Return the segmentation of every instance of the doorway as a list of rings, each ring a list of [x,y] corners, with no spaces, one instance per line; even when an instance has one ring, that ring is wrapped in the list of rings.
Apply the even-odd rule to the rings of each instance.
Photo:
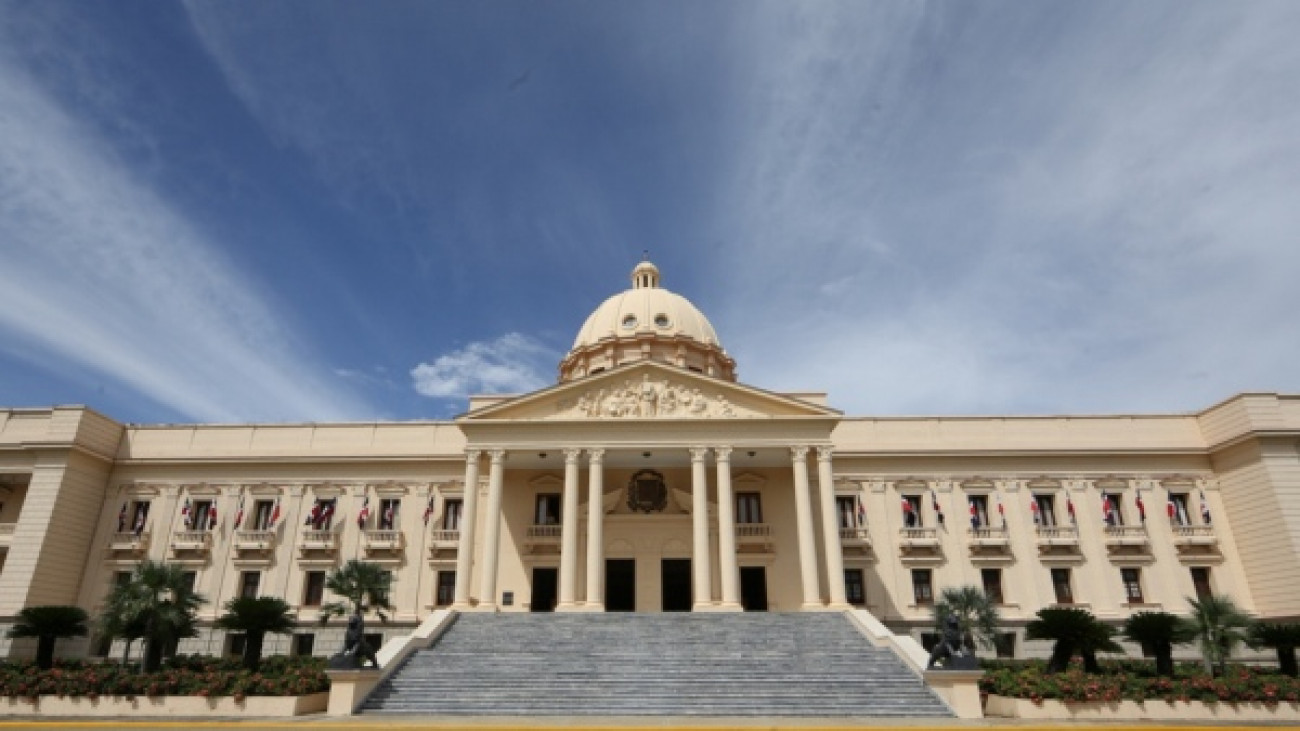
[[[665,612],[689,612],[692,608],[692,592],[691,559],[663,559],[661,563],[661,609]]]
[[[636,599],[635,594],[635,559],[607,559],[606,564],[605,597],[605,611],[610,612],[635,612]]]
[[[768,607],[765,570],[762,566],[755,567],[740,567],[741,603],[744,611],[767,611]]]
[[[533,569],[530,608],[531,612],[553,612],[557,602],[558,569],[536,567]]]

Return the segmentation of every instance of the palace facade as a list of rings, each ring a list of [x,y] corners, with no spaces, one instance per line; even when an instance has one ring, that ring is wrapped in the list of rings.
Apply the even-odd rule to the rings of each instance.
[[[975,584],[996,600],[1008,628],[1002,653],[1038,654],[1018,641],[1019,628],[1044,606],[1080,606],[1116,623],[1140,610],[1186,611],[1186,597],[1223,593],[1260,618],[1300,620],[1300,396],[1243,393],[1198,413],[1098,416],[882,417],[844,415],[821,393],[775,393],[742,383],[711,324],[688,300],[661,287],[657,268],[645,261],[632,272],[632,288],[607,299],[583,324],[553,386],[525,395],[472,397],[467,413],[447,422],[125,425],[83,406],[0,410],[0,630],[25,606],[75,603],[94,613],[114,582],[144,558],[182,564],[205,598],[203,634],[181,646],[181,652],[237,652],[240,639],[210,628],[226,600],[239,595],[279,595],[295,606],[302,626],[292,638],[268,640],[270,651],[327,654],[338,648],[341,628],[317,623],[327,572],[356,557],[392,570],[394,614],[382,633],[404,634],[438,606],[471,611],[824,611],[861,606],[900,634],[929,631],[932,603],[944,588]],[[107,654],[109,644],[95,637],[59,643],[60,654]],[[0,657],[31,655],[35,645],[1,639]]]

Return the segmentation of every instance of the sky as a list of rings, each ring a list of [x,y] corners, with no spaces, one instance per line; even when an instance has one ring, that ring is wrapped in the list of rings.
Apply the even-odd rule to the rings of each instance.
[[[125,423],[446,419],[464,411],[468,393],[518,393],[550,385],[583,320],[606,298],[629,287],[629,272],[647,251],[667,289],[686,296],[710,318],[745,383],[774,391],[828,391],[830,404],[854,416],[1196,412],[1242,391],[1300,393],[1300,2],[830,2],[691,1],[437,2],[0,0],[0,406],[87,405]]]

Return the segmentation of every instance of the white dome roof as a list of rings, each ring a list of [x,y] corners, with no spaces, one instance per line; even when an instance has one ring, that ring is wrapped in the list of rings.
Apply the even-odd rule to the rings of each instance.
[[[640,333],[652,333],[662,336],[685,336],[702,343],[721,347],[714,328],[705,316],[686,298],[658,286],[658,269],[648,262],[641,262],[632,273],[633,288],[608,298],[587,319],[579,331],[573,345],[574,350],[595,344],[603,338],[616,337],[634,337]]]

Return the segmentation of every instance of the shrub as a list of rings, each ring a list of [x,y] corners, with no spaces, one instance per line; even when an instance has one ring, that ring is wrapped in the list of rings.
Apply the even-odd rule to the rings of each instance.
[[[302,695],[329,690],[329,681],[324,672],[324,658],[290,657],[279,656],[266,659],[256,673],[245,670],[238,659],[211,658],[195,656],[177,656],[154,673],[138,674],[120,665],[57,659],[51,669],[42,672],[34,663],[0,663],[0,696],[27,697],[46,695],[81,697],[97,697],[103,695],[134,696],[183,695],[204,696],[279,696]]]

